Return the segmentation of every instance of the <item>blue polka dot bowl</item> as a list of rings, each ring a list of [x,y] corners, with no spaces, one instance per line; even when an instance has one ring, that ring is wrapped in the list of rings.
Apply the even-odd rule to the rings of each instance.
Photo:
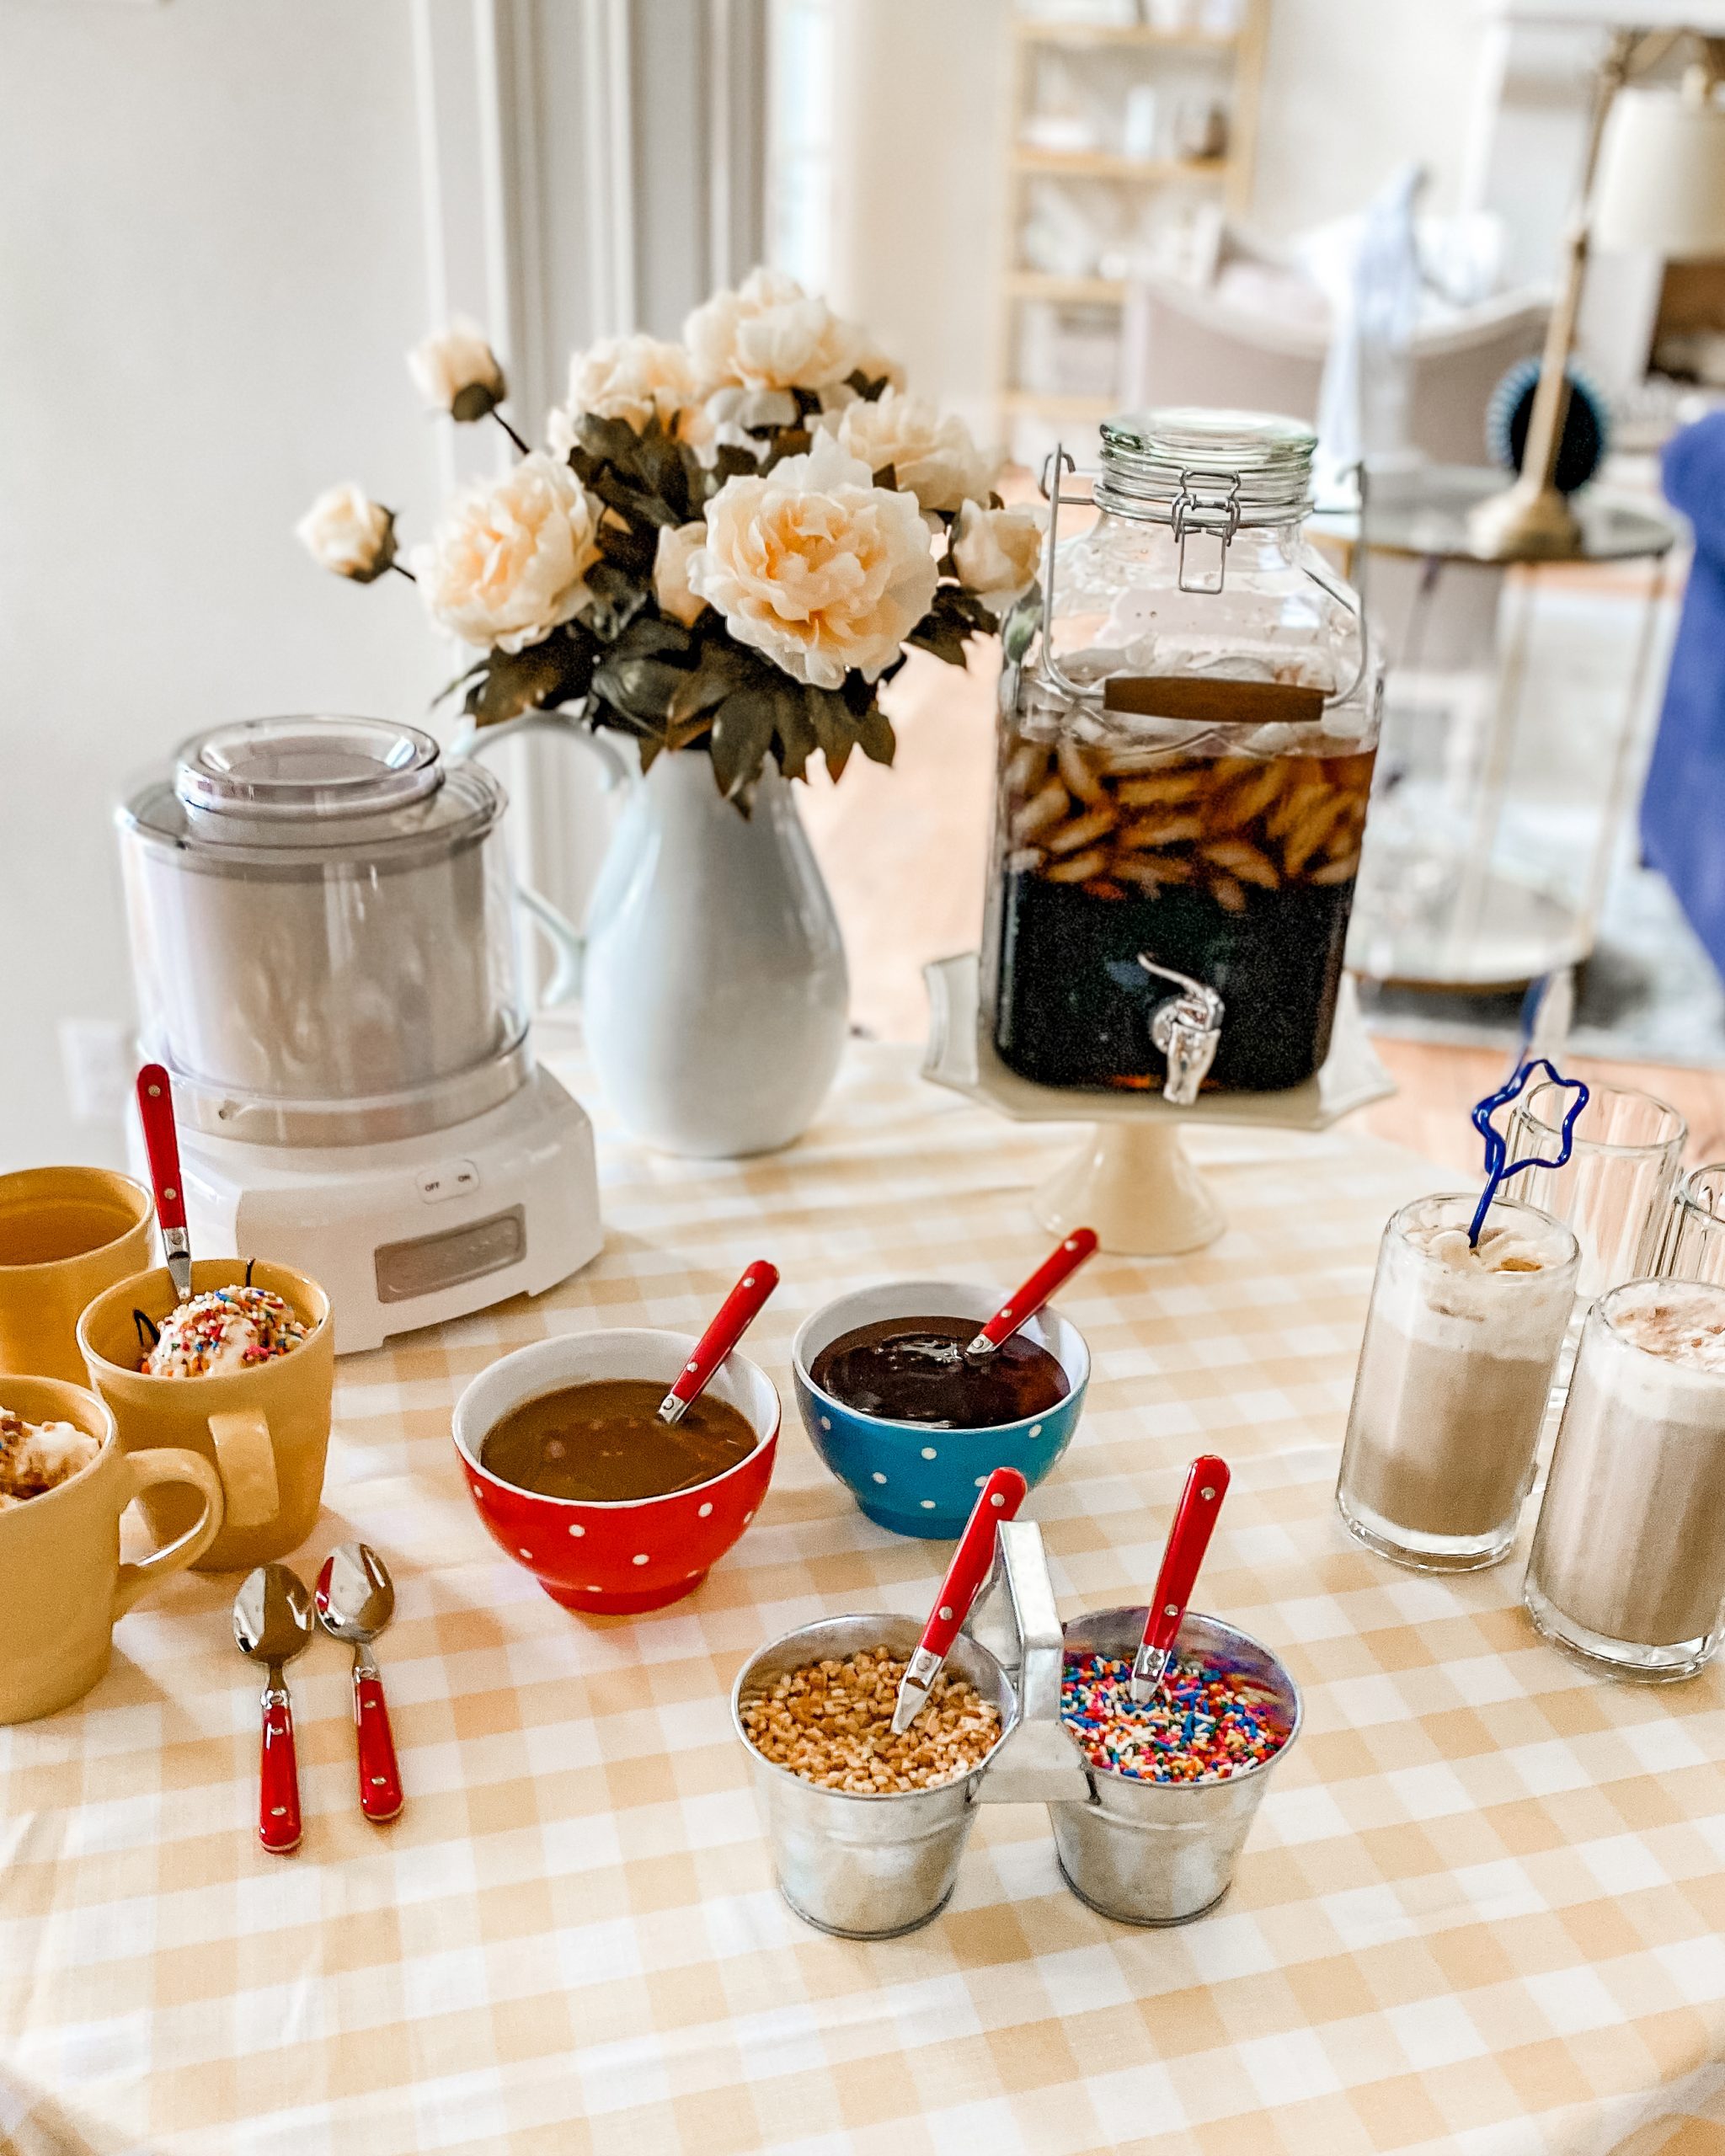
[[[868,1518],[900,1534],[951,1540],[961,1534],[981,1484],[998,1465],[1017,1468],[1033,1488],[1048,1476],[1068,1446],[1081,1412],[1090,1369],[1089,1352],[1079,1331],[1049,1304],[1026,1323],[1023,1332],[1056,1356],[1070,1385],[1066,1396],[1037,1417],[980,1430],[952,1430],[875,1417],[846,1406],[813,1384],[809,1368],[825,1348],[844,1333],[889,1318],[947,1315],[975,1319],[979,1328],[1007,1299],[1010,1289],[927,1280],[887,1282],[851,1292],[828,1303],[804,1321],[792,1350],[795,1395],[809,1435],[825,1465],[850,1490]]]

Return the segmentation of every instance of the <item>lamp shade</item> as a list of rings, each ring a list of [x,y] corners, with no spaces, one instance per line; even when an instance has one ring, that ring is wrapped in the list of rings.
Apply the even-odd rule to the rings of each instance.
[[[1634,88],[1620,91],[1609,115],[1593,199],[1590,221],[1592,244],[1601,250],[1649,250],[1672,260],[1725,255],[1725,111],[1706,83],[1690,83],[1682,89]]]

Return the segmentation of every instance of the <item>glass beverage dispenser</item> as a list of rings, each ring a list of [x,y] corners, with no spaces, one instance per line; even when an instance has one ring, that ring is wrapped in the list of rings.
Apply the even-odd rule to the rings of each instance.
[[[983,997],[996,1051],[1013,1071],[1049,1087],[1162,1090],[1171,1103],[1190,1104],[1201,1086],[1241,1092],[1290,1089],[1315,1075],[1328,1052],[1380,721],[1380,671],[1368,655],[1359,602],[1302,537],[1316,437],[1304,424],[1269,415],[1170,408],[1105,423],[1093,526],[1063,545],[1057,539],[1061,456],[1057,456],[1040,622],[1008,625]]]

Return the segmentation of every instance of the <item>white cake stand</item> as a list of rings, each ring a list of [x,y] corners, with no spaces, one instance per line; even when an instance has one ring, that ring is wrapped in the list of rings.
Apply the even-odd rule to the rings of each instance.
[[[932,1013],[922,1076],[1024,1123],[1094,1121],[1080,1150],[1037,1189],[1034,1209],[1039,1223],[1058,1235],[1088,1224],[1110,1252],[1138,1256],[1173,1255],[1204,1247],[1222,1233],[1226,1217],[1210,1187],[1181,1144],[1180,1126],[1186,1123],[1322,1131],[1350,1112],[1389,1095],[1396,1089],[1365,1035],[1351,979],[1344,979],[1328,1057],[1316,1076],[1298,1088],[1267,1093],[1206,1092],[1188,1107],[1170,1107],[1158,1093],[1048,1088],[1017,1075],[1000,1059],[980,1009],[978,956],[969,953],[925,966]]]

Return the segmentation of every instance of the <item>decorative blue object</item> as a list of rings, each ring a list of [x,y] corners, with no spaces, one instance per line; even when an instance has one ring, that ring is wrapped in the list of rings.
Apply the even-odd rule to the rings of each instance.
[[[1583,1081],[1563,1078],[1549,1059],[1539,1057],[1521,1064],[1504,1086],[1476,1103],[1471,1118],[1484,1140],[1486,1184],[1469,1229],[1469,1243],[1476,1246],[1490,1207],[1502,1184],[1514,1174],[1535,1166],[1556,1169],[1567,1164],[1572,1154],[1575,1123],[1589,1099],[1589,1089]],[[1497,1109],[1520,1096],[1535,1070],[1542,1070],[1550,1081],[1562,1090],[1574,1090],[1576,1097],[1564,1116],[1561,1129],[1559,1153],[1555,1159],[1530,1157],[1507,1166],[1507,1141],[1490,1121]]]
[[[999,1310],[1011,1289],[942,1281],[884,1282],[834,1299],[804,1321],[792,1346],[795,1396],[810,1439],[825,1465],[850,1490],[867,1517],[898,1534],[951,1540],[961,1535],[981,1483],[999,1465],[1017,1468],[1033,1488],[1049,1474],[1071,1441],[1081,1414],[1091,1366],[1088,1350],[1080,1332],[1050,1305],[1025,1323],[1023,1334],[1047,1348],[1062,1365],[1070,1389],[1065,1397],[1040,1416],[987,1429],[958,1431],[873,1417],[847,1407],[814,1385],[809,1368],[822,1349],[846,1332],[883,1320],[943,1314],[984,1322]]]
[[[1644,859],[1664,875],[1720,974],[1725,976],[1725,412],[1711,414],[1674,436],[1663,452],[1663,483],[1667,499],[1692,521],[1695,546],[1653,751],[1640,809]]]
[[[1572,362],[1567,371],[1571,392],[1564,420],[1554,478],[1557,489],[1565,496],[1576,491],[1594,475],[1604,460],[1610,440],[1609,407],[1602,392],[1583,369]],[[1487,446],[1492,460],[1504,469],[1519,472],[1524,457],[1533,402],[1541,368],[1539,357],[1530,357],[1514,364],[1500,381],[1487,403],[1486,421]]]

